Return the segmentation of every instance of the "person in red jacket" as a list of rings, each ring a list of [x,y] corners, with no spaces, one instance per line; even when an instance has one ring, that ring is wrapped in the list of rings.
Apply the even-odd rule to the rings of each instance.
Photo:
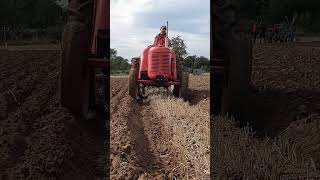
[[[166,34],[166,26],[161,26],[160,31],[160,33],[155,37],[154,41],[153,46],[160,46],[158,45],[162,46],[165,46]]]

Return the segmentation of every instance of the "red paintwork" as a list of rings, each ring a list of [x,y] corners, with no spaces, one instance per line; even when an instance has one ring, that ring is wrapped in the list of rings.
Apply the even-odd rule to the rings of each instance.
[[[92,33],[91,48],[91,52],[94,56],[95,55],[97,54],[96,39],[97,41],[98,31],[101,30],[109,30],[110,24],[110,17],[109,13],[110,5],[110,0],[95,0],[94,5],[93,27]]]
[[[145,85],[150,85],[157,86],[155,85],[162,86],[167,86],[176,85],[180,85],[181,82],[179,81],[172,81],[160,83],[156,81],[152,80],[138,80],[138,83],[141,83]]]
[[[143,50],[143,52],[140,58],[140,63],[139,74],[138,79],[141,80],[141,72],[143,71],[147,71],[148,77],[152,80],[156,80],[156,76],[158,75],[162,75],[166,80],[167,81],[177,81],[176,62],[176,56],[175,54],[170,48],[157,46],[152,46]]]
[[[151,47],[147,47],[149,48],[145,48],[143,51],[142,55],[140,57],[140,61],[139,65],[140,63],[139,72],[138,79],[141,79],[141,71],[147,71],[148,62],[147,58],[148,60],[148,52]]]

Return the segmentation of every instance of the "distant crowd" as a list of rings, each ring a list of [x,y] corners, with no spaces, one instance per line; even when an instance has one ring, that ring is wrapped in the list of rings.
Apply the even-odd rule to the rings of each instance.
[[[254,22],[252,25],[251,32],[254,44],[255,43],[256,43],[257,38],[259,38],[261,44],[261,41],[270,43],[294,41],[295,37],[295,30],[293,25],[288,23],[274,24],[268,27],[261,21],[257,22]]]

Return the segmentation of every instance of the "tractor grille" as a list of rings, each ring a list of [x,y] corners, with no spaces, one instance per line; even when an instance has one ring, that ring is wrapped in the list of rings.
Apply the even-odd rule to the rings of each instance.
[[[165,53],[157,53],[155,51],[152,55],[151,66],[151,72],[154,73],[159,74],[170,74],[170,63],[169,58],[170,58],[169,54]]]

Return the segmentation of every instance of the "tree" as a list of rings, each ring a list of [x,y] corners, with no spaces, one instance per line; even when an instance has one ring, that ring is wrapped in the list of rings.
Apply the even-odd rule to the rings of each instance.
[[[116,58],[117,54],[117,51],[114,49],[110,48],[110,58],[111,60]]]
[[[210,62],[208,58],[201,56],[199,57],[197,57],[194,63],[194,64],[193,68],[196,69],[202,68],[203,70],[208,71],[209,71],[210,67]]]
[[[41,28],[50,26],[54,26],[61,21],[61,16],[62,8],[58,6],[55,0],[6,0],[0,2],[0,18],[1,26],[22,26],[25,28]]]
[[[170,47],[172,48],[176,55],[177,60],[183,61],[184,59],[187,55],[188,54],[186,50],[186,45],[183,39],[182,40],[180,36],[179,36],[172,38],[169,43]]]
[[[197,56],[195,55],[191,56],[187,56],[184,61],[184,63],[183,63],[186,68],[188,68],[193,69],[195,61],[196,61]]]
[[[210,67],[210,62],[208,58],[202,56],[198,57],[195,55],[191,56],[187,56],[184,60],[184,65],[186,68],[193,69],[199,69],[201,68],[206,71],[209,71]]]
[[[111,61],[111,69],[113,70],[120,71],[124,71],[129,69],[130,68],[130,64],[129,64],[127,59],[124,59],[124,58],[120,56],[116,56],[116,58]]]
[[[117,56],[117,52],[116,50],[111,48],[110,50],[111,64],[111,72],[112,74],[117,73],[128,73],[130,68],[130,64],[129,64],[127,59],[125,59],[122,57],[121,56]]]

